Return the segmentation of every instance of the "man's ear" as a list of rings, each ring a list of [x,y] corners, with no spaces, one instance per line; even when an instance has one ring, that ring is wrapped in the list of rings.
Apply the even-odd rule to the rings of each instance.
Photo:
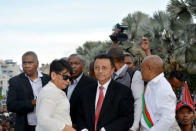
[[[153,70],[152,67],[151,67],[148,65],[146,65],[146,69],[147,68],[149,72]]]

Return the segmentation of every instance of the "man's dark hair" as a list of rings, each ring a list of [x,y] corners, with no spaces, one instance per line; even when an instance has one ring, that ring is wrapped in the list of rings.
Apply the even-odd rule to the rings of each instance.
[[[110,50],[108,51],[108,55],[112,56],[112,57],[115,61],[122,62],[124,61],[124,54],[122,50],[120,48],[116,47],[114,47],[110,48]]]
[[[134,63],[134,59],[132,55],[128,53],[125,53],[124,55],[124,59],[126,57],[130,57]]]
[[[109,59],[111,64],[111,66],[115,68],[114,60],[113,59],[110,55],[106,54],[100,54],[96,56],[94,60],[95,62],[97,58],[98,59]]]
[[[184,81],[184,77],[182,73],[182,72],[174,70],[170,72],[168,76],[169,81],[170,80],[174,78],[178,79],[178,80],[183,82]]]
[[[38,63],[38,58],[36,53],[32,51],[27,51],[29,52],[24,53],[22,57],[22,61],[25,56],[31,56],[29,55],[34,56],[35,59]]]
[[[61,60],[53,60],[51,64],[50,65],[50,75],[51,77],[51,72],[59,73],[60,72],[64,70],[65,69],[67,69],[70,73],[72,76],[72,68],[69,63],[69,62],[63,59],[59,59]]]

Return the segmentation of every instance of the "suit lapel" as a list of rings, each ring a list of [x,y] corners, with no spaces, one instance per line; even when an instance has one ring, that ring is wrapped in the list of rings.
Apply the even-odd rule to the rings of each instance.
[[[29,79],[24,75],[26,74],[22,74],[22,78],[25,86],[25,88],[29,94],[30,98],[33,99],[34,99],[34,97],[32,87],[29,81]]]
[[[79,92],[77,91],[81,89],[78,89],[82,87],[81,85],[84,83],[82,82],[86,80],[85,79],[84,73],[81,78],[77,84],[74,90],[73,91],[73,92],[70,99],[70,103],[72,103],[72,100],[74,103],[74,98],[77,98],[74,96],[77,96]],[[69,87],[66,89],[66,94],[67,92],[67,91]]]
[[[89,106],[89,109],[90,119],[91,117],[90,121],[94,123],[90,125],[94,125],[95,119],[95,102],[96,98],[97,84],[94,84],[93,88],[92,86],[91,89],[88,90],[92,90],[88,93],[90,93],[88,100],[89,102],[88,103],[90,104],[86,106],[88,107]]]

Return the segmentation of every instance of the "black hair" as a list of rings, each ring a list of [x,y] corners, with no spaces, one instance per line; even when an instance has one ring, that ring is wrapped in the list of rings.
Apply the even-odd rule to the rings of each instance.
[[[121,48],[115,47],[114,47],[110,48],[110,50],[108,51],[108,55],[112,56],[113,59],[119,62],[123,62],[124,60],[124,55],[123,50],[119,49]]]
[[[64,70],[65,69],[67,69],[70,73],[72,76],[72,68],[68,61],[67,61],[63,59],[58,60],[56,59],[55,61],[54,59],[50,65],[50,75],[51,77],[51,72],[59,73],[60,72]]]
[[[170,80],[174,78],[178,79],[178,80],[183,82],[184,81],[184,77],[182,73],[182,72],[175,70],[174,70],[170,72],[168,76],[169,81]]]
[[[32,51],[28,51],[24,53],[22,57],[22,61],[25,56],[29,56],[30,55],[34,57],[37,62],[38,62],[38,58],[36,53]]]
[[[115,68],[114,60],[113,60],[112,56],[111,56],[107,54],[100,54],[96,56],[94,60],[95,62],[97,58],[98,59],[109,59],[111,64],[111,66]]]
[[[125,54],[124,55],[124,59],[126,57],[130,57],[134,63],[134,59],[132,55],[128,53],[127,53]]]

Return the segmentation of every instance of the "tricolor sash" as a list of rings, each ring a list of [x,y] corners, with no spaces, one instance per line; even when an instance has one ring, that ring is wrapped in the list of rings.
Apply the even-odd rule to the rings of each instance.
[[[154,124],[149,113],[145,103],[145,97],[144,97],[147,86],[147,84],[145,88],[146,89],[144,89],[142,101],[143,106],[143,110],[142,111],[144,119],[149,128],[151,128]]]

